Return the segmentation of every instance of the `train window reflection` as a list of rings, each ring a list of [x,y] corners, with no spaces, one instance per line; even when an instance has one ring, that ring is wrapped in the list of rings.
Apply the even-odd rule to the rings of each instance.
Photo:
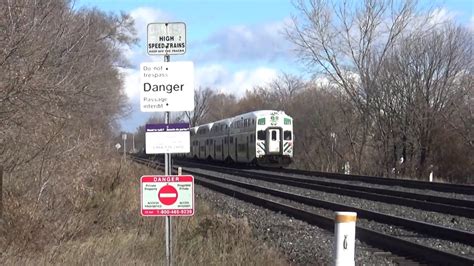
[[[291,140],[292,138],[292,136],[291,131],[284,131],[284,140]]]
[[[266,131],[262,130],[260,130],[259,132],[258,130],[257,136],[258,140],[265,140],[266,136]]]

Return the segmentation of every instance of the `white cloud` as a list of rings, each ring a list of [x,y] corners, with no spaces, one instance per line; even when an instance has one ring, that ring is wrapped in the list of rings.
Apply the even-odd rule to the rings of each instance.
[[[435,8],[430,14],[429,24],[434,25],[443,24],[452,21],[454,21],[455,18],[458,14],[445,8]]]
[[[280,57],[285,57],[290,55],[290,50],[291,44],[286,38],[284,34],[284,29],[290,19],[283,19],[285,20],[257,25],[238,25],[226,28],[214,33],[201,44],[198,46],[209,47],[200,59],[203,60],[227,60],[235,62],[237,61],[260,60],[275,60]]]
[[[161,10],[153,8],[147,7],[140,7],[135,9],[130,12],[130,16],[134,19],[135,24],[135,28],[137,31],[137,37],[139,41],[137,46],[130,47],[125,45],[120,48],[125,57],[130,63],[134,64],[138,64],[143,61],[147,58],[146,50],[147,32],[147,24],[155,22],[170,21],[172,20],[172,16]],[[148,61],[156,61],[159,59],[163,60],[162,57],[155,57]]]
[[[266,67],[259,67],[252,69],[243,69],[232,73],[223,66],[218,64],[214,64],[198,68],[195,71],[196,87],[209,87],[215,91],[227,94],[232,94],[238,97],[242,97],[248,89],[249,91],[256,86],[264,85],[276,78],[279,72],[278,70]]]
[[[124,82],[124,89],[126,94],[129,99],[129,102],[132,103],[139,101],[139,91],[140,73],[138,69],[124,68],[118,68],[123,78]]]
[[[147,35],[147,26],[149,23],[165,21],[171,21],[171,16],[163,11],[162,10],[148,7],[140,7],[135,9],[130,12],[131,17],[135,20],[135,26],[137,30],[138,37],[142,40],[146,41]]]

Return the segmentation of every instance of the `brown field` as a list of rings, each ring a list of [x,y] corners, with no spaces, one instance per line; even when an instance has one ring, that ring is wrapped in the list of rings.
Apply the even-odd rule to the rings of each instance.
[[[71,210],[55,211],[54,218],[47,214],[41,216],[33,205],[23,204],[29,201],[12,197],[9,192],[5,200],[4,218],[0,226],[0,265],[50,264],[117,264],[121,265],[140,264],[164,264],[165,256],[164,217],[141,217],[139,213],[139,176],[146,174],[153,174],[149,168],[128,162],[122,164],[117,158],[109,164],[109,175],[103,176],[101,182],[95,182],[93,186],[94,192]],[[173,217],[173,261],[175,265],[287,265],[285,259],[273,249],[255,239],[246,220],[215,214],[204,201],[197,200],[195,217]]]

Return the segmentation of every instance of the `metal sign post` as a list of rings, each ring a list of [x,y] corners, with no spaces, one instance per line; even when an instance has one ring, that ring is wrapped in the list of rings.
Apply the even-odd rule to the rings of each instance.
[[[169,63],[171,54],[184,54],[186,51],[186,25],[182,22],[169,22],[165,23],[150,23],[147,27],[147,53],[150,55],[164,55],[164,63],[158,64],[157,62],[143,63],[140,65],[141,81],[142,88],[140,91],[140,108],[142,112],[165,112],[165,125],[170,124],[170,111],[190,111],[194,109],[194,66],[192,62]],[[165,229],[166,247],[166,265],[172,265],[172,231],[171,216],[166,213]],[[165,164],[165,175],[171,175],[172,165],[171,154],[173,150],[166,150],[164,154]],[[176,193],[172,192],[163,192],[164,195],[173,195]],[[150,152],[155,155],[160,153],[159,149]]]
[[[165,231],[166,229],[166,249],[167,265],[169,266],[173,265],[171,263],[172,250],[171,243],[172,228],[171,227],[171,218],[170,216],[166,216],[166,220],[165,222],[166,226]],[[165,158],[165,175],[171,175],[171,153],[166,153],[164,154]],[[165,117],[165,124],[169,124],[170,122],[170,112],[166,110]],[[170,60],[170,56],[165,54],[164,58],[164,62],[169,62]]]

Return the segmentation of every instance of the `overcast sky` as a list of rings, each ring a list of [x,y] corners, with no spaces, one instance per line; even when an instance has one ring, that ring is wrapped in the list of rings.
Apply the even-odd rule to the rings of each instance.
[[[309,76],[295,58],[291,45],[286,39],[283,33],[286,24],[291,21],[291,16],[297,13],[290,0],[205,0],[164,0],[78,0],[76,6],[96,7],[107,12],[128,12],[134,17],[140,43],[125,53],[132,64],[132,68],[120,70],[124,73],[126,92],[133,109],[131,116],[121,120],[122,129],[131,132],[146,122],[151,113],[140,113],[139,98],[139,66],[141,62],[163,61],[163,56],[149,56],[146,52],[146,28],[148,23],[157,22],[186,22],[186,36],[187,42],[186,55],[171,55],[171,61],[193,61],[195,69],[195,87],[209,87],[217,91],[241,96],[248,90],[257,85],[262,85],[270,81],[283,71],[305,77]],[[440,19],[453,19],[474,28],[474,0],[452,0],[450,1],[438,1],[436,11]]]

